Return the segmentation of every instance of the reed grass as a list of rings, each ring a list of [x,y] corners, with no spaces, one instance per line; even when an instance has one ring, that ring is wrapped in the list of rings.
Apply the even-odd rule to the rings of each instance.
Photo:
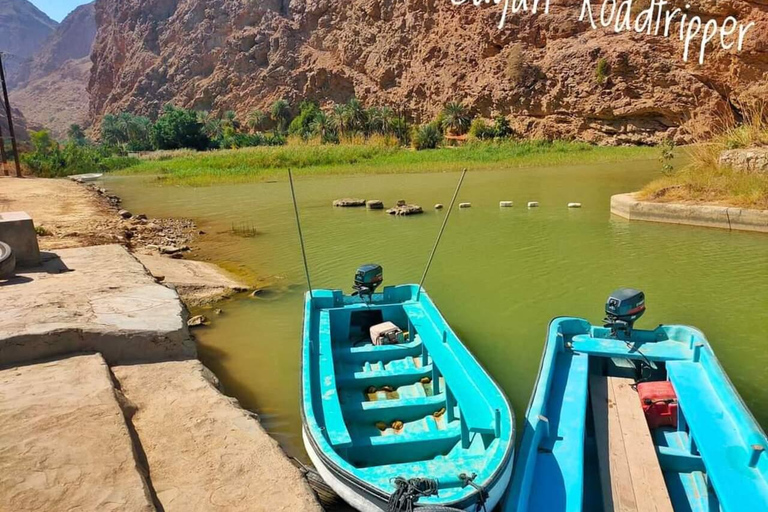
[[[311,142],[298,142],[280,147],[262,147],[199,153],[163,160],[144,161],[140,164],[120,172],[125,175],[137,174],[156,175],[159,184],[201,186],[213,184],[279,180],[287,178],[285,172],[289,167],[298,175],[375,174],[445,172],[459,171],[463,168],[474,170],[485,170],[570,164],[583,164],[657,158],[658,149],[645,147],[600,147],[583,143],[559,141],[552,142],[540,141],[473,142],[461,147],[419,151],[393,146],[392,141],[383,138],[375,143],[360,144],[318,145]]]
[[[673,174],[657,179],[645,187],[637,196],[641,199],[662,202],[675,202],[728,205],[747,208],[768,209],[768,174],[737,171],[720,165],[720,155],[725,150],[764,146],[768,146],[768,109],[763,101],[754,104],[742,106],[743,120],[737,120],[731,111],[722,115],[713,122],[695,122],[689,123],[693,130],[692,135],[696,143],[685,148],[691,163]]]

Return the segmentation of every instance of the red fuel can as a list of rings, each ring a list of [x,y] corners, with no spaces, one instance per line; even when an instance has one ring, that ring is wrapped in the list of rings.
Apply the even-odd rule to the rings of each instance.
[[[637,389],[639,396],[650,429],[666,426],[677,428],[678,412],[678,403],[677,396],[670,381],[664,381],[662,382],[646,382],[638,384]]]

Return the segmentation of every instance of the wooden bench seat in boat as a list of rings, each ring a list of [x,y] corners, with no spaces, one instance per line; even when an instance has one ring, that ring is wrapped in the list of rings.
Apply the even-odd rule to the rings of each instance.
[[[346,425],[341,407],[336,380],[331,333],[330,313],[325,310],[320,312],[319,319],[318,339],[319,345],[319,372],[322,377],[320,381],[322,406],[325,428],[330,444],[337,448],[344,448],[352,445],[352,439]]]
[[[654,445],[637,392],[633,388],[633,379],[590,375],[590,390],[604,507],[604,511],[674,512]]]
[[[734,422],[736,411],[727,410],[701,363],[689,362],[671,362],[667,364],[667,372],[677,395],[680,407],[693,439],[695,447],[702,456],[706,468],[706,472],[716,491],[723,510],[741,510],[753,512],[759,510],[763,510],[768,499],[768,485],[755,467],[750,465],[755,457],[766,457],[768,454],[760,453],[767,448],[758,443],[754,447],[749,439],[743,439],[737,426]],[[728,489],[740,489],[739,493],[723,492]]]
[[[414,327],[433,363],[444,378],[447,386],[459,404],[461,412],[461,418],[469,432],[488,434],[497,434],[496,412],[490,405],[467,372],[457,359],[456,355],[449,344],[456,337],[451,331],[440,331],[421,306],[416,304],[404,304],[403,307],[410,323]]]

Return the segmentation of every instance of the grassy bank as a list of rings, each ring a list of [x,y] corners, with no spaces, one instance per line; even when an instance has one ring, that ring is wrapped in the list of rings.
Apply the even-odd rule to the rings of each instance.
[[[158,180],[164,184],[202,186],[218,183],[265,181],[284,178],[286,169],[290,168],[300,175],[448,172],[462,169],[479,170],[572,164],[583,164],[657,158],[658,149],[643,147],[600,147],[577,142],[507,141],[503,142],[475,142],[461,147],[419,151],[398,147],[367,145],[291,145],[280,147],[263,147],[200,153],[166,154],[159,158],[151,156],[138,165],[119,172],[124,175],[146,174],[158,176]]]
[[[723,119],[714,129],[714,134],[710,133],[697,138],[701,143],[685,148],[691,164],[677,171],[654,181],[645,187],[638,195],[640,199],[659,202],[676,202],[720,205],[768,210],[768,175],[764,173],[754,173],[738,171],[720,165],[720,154],[726,150],[768,146],[768,107],[744,108],[744,118],[740,123],[732,119]],[[711,123],[701,124],[711,129]]]

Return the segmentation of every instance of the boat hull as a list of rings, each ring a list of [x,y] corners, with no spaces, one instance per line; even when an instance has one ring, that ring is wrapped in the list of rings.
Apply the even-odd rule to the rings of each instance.
[[[312,463],[325,482],[347,503],[354,508],[362,512],[380,512],[387,509],[387,501],[365,489],[357,482],[344,475],[343,471],[328,460],[323,458],[312,441],[309,434],[303,429],[302,436],[305,449]],[[511,480],[514,459],[510,457],[502,469],[496,482],[486,489],[488,496],[486,503],[486,510],[491,511],[500,503],[508,487]],[[440,506],[468,512],[476,512],[477,498],[474,496],[465,503],[441,505]],[[428,505],[420,507],[426,510],[437,507]]]
[[[503,392],[456,336],[425,292],[418,294],[415,284],[388,288],[365,302],[336,290],[315,290],[305,301],[304,336],[302,354],[302,400],[303,440],[310,459],[331,488],[358,511],[387,510],[390,497],[399,490],[403,481],[426,486],[429,490],[421,496],[413,495],[415,507],[426,510],[475,510],[482,500],[489,511],[499,503],[511,479],[515,432],[514,414]],[[376,345],[365,335],[370,328],[390,322],[404,331],[404,341],[394,345]]]

